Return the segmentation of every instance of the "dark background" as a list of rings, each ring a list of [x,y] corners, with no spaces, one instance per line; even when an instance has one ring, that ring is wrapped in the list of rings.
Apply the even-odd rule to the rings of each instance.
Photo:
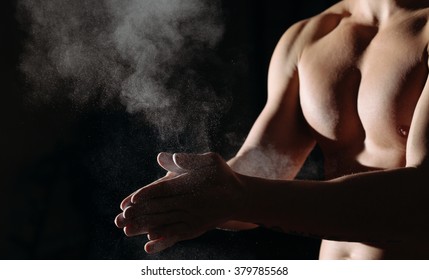
[[[7,0],[1,3],[0,65],[1,69],[1,120],[0,217],[0,259],[316,259],[320,240],[310,239],[282,234],[263,229],[235,233],[216,231],[210,232],[195,240],[184,242],[169,250],[153,256],[146,255],[143,251],[144,237],[127,238],[113,225],[113,219],[119,211],[119,202],[127,195],[138,187],[150,182],[163,173],[155,163],[156,154],[161,151],[174,151],[178,143],[161,141],[152,127],[134,116],[129,115],[120,104],[112,104],[101,107],[92,102],[78,107],[66,100],[43,105],[28,103],[26,97],[32,90],[19,70],[18,66],[26,35],[26,28],[17,22],[15,1]],[[231,107],[210,130],[211,150],[221,153],[226,158],[232,156],[237,150],[263,106],[266,98],[266,79],[269,60],[276,43],[284,31],[294,22],[316,14],[338,1],[305,0],[297,1],[275,0],[260,1],[240,0],[223,0],[222,4],[225,23],[225,36],[217,48],[218,55],[226,62],[220,70],[229,74],[233,99]],[[315,150],[306,166],[311,166],[302,172],[302,176],[317,180],[321,175],[321,156]],[[181,135],[177,141],[186,141],[186,135]],[[194,151],[190,144],[188,151]]]

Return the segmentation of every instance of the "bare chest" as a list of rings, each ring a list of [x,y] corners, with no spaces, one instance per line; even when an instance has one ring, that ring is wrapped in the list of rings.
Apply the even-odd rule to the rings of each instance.
[[[373,146],[381,149],[389,147],[405,150],[406,138],[416,104],[425,84],[427,76],[427,46],[422,34],[427,20],[418,19],[401,22],[381,30],[375,27],[363,26],[343,21],[333,30],[307,47],[301,57],[298,67],[300,82],[300,100],[304,116],[322,144],[339,146],[359,152],[366,146]]]

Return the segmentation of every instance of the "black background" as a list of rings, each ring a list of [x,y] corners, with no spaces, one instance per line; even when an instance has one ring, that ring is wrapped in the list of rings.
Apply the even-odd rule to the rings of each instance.
[[[68,100],[43,105],[28,103],[26,96],[32,91],[18,67],[26,36],[26,27],[19,24],[16,18],[16,2],[8,0],[1,3],[1,85],[1,124],[0,137],[1,141],[0,238],[0,258],[5,259],[316,259],[320,241],[278,233],[263,229],[235,233],[216,231],[210,232],[195,240],[180,243],[175,247],[157,255],[149,256],[143,252],[144,237],[127,238],[113,225],[113,219],[118,212],[120,200],[136,188],[152,181],[163,173],[155,162],[156,154],[161,151],[175,151],[176,142],[165,143],[159,140],[155,131],[149,125],[129,114],[118,103],[101,107],[91,104],[77,107]],[[226,29],[223,39],[217,49],[219,55],[226,63],[222,66],[233,82],[229,85],[234,96],[231,108],[210,130],[211,149],[227,157],[233,156],[264,104],[266,96],[266,77],[270,56],[280,36],[294,22],[316,14],[338,1],[304,0],[299,1],[271,0],[264,1],[222,0],[222,6]],[[318,172],[303,172],[304,176],[316,179],[320,177],[321,163],[320,155],[316,151],[310,159],[310,165],[317,166]],[[234,146],[224,137],[231,131],[236,139]]]

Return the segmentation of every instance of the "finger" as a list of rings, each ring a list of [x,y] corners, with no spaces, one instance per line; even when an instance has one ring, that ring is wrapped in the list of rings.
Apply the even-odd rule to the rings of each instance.
[[[145,251],[151,254],[160,252],[174,245],[178,242],[195,238],[199,236],[205,232],[203,231],[191,231],[186,223],[178,223],[165,226],[149,232],[148,235],[149,242],[145,244]]]
[[[181,174],[173,178],[165,180],[158,181],[151,184],[138,190],[131,198],[131,202],[135,204],[144,197],[147,198],[155,198],[162,197],[175,196],[184,194],[188,193],[192,191],[192,187],[190,184],[190,180],[186,173],[185,174]]]
[[[140,235],[149,233],[148,232],[148,228],[133,224],[127,224],[123,229],[124,232],[126,236],[131,237]]]
[[[221,158],[220,157],[220,156],[214,153],[196,154],[179,153],[175,153],[172,157],[175,164],[176,165],[181,168],[185,170],[195,170],[215,165]]]
[[[147,215],[165,213],[175,211],[190,211],[191,205],[188,195],[179,195],[175,196],[167,197],[162,197],[158,198],[148,199],[144,197],[139,201],[132,206],[128,207],[124,212],[124,218],[129,219],[134,219],[140,216]]]
[[[181,241],[175,238],[159,238],[161,239],[151,240],[145,244],[144,249],[148,254],[153,254],[158,253],[173,246],[174,245],[178,242]]]
[[[123,210],[133,204],[131,200],[134,194],[135,194],[141,190],[141,188],[132,193],[123,200],[120,205],[120,209]],[[151,183],[152,184],[166,180],[173,178],[178,175],[176,174],[171,172],[167,172],[167,174],[163,177]]]
[[[121,228],[125,227],[127,222],[123,215],[123,213],[121,213],[116,216],[114,221],[115,225],[119,228]]]
[[[178,222],[180,223],[174,223],[155,228],[149,230],[149,233],[152,239],[167,238],[178,238],[183,237],[186,233],[190,231],[190,229],[187,223],[183,222]]]
[[[126,223],[127,230],[126,231],[127,236],[132,236],[153,231],[153,229],[165,227],[165,225],[176,224],[182,224],[184,220],[185,216],[183,213],[177,212],[170,212],[172,213],[167,213],[152,215],[147,215],[136,218],[138,219],[131,220]]]
[[[127,218],[126,214],[129,210],[129,209],[133,208],[132,206],[128,206],[128,207],[124,209],[124,211],[116,216],[114,222],[115,223],[117,227],[122,228],[126,226],[131,221],[132,221],[128,216]]]
[[[158,154],[157,161],[160,166],[166,170],[173,173],[180,174],[184,173],[187,171],[176,165],[173,159],[173,155],[169,153],[164,153],[164,152]]]
[[[123,210],[132,205],[131,200],[132,197],[138,190],[134,192],[128,196],[124,199],[123,200],[120,205],[120,209]]]
[[[147,235],[147,239],[150,241],[156,240],[149,232]]]

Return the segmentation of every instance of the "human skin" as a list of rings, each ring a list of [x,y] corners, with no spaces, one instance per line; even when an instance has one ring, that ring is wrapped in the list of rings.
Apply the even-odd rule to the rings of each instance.
[[[267,103],[237,155],[226,163],[219,155],[211,153],[202,155],[160,153],[158,163],[168,171],[165,177],[138,190],[123,200],[120,213],[114,222],[130,236],[148,233],[150,240],[144,248],[150,253],[162,251],[180,241],[194,238],[215,227],[249,228],[256,224],[292,233],[323,238],[320,253],[320,259],[383,259],[428,258],[429,210],[429,191],[426,185],[429,180],[429,84],[428,79],[429,1],[369,0],[345,0],[314,17],[297,23],[287,30],[277,45],[270,64]],[[325,162],[325,181],[293,180],[316,143],[321,147]]]

